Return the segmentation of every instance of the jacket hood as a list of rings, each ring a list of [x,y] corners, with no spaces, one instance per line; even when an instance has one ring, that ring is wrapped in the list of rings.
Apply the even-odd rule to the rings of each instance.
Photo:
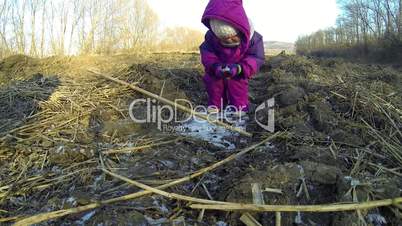
[[[202,17],[202,23],[211,30],[211,28],[209,23],[210,19],[216,19],[224,21],[230,24],[238,30],[243,34],[247,42],[248,43],[251,38],[252,34],[250,23],[245,11],[241,0],[210,0],[208,4]]]

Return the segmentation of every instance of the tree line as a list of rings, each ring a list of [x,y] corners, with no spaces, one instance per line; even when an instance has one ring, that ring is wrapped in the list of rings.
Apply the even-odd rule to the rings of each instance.
[[[337,20],[336,26],[324,30],[320,30],[310,35],[299,37],[296,43],[297,52],[300,54],[306,54],[322,56],[365,57],[381,60],[402,59],[402,0],[339,0],[337,3],[343,11]]]
[[[186,28],[171,28],[159,32],[159,20],[157,15],[145,0],[71,0],[67,1],[61,0],[0,0],[0,58],[15,54],[24,54],[36,57],[43,57],[51,55],[69,55],[129,53],[156,50],[192,50],[198,47],[193,41],[204,36],[198,31]],[[175,40],[172,36],[181,37]]]

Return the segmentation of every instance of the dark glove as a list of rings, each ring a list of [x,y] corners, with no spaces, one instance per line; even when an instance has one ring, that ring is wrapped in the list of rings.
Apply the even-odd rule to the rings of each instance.
[[[214,73],[217,78],[224,78],[224,70],[223,70],[226,65],[220,64],[215,64],[214,67]]]
[[[229,64],[224,67],[223,70],[224,77],[230,79],[235,77],[241,74],[242,70],[241,65],[237,64]]]

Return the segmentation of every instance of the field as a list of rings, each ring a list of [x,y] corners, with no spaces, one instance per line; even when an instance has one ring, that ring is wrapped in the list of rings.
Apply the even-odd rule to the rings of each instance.
[[[161,53],[148,55],[135,55],[33,58],[21,55],[9,57],[0,62],[0,224],[25,223],[38,223],[48,225],[242,225],[246,218],[258,221],[261,225],[274,225],[279,219],[274,212],[257,212],[246,209],[230,212],[197,208],[197,204],[219,205],[218,201],[234,203],[276,205],[311,205],[341,203],[364,203],[401,197],[402,181],[402,95],[402,66],[354,63],[339,59],[324,59],[285,55],[269,57],[259,73],[250,83],[251,110],[243,128],[254,136],[250,138],[209,125],[210,132],[203,131],[195,125],[170,123],[162,130],[157,129],[157,122],[140,124],[130,118],[129,106],[131,102],[144,96],[126,86],[113,82],[93,73],[93,71],[119,79],[170,100],[185,99],[196,105],[206,104],[207,97],[202,82],[203,71],[197,54]],[[281,212],[282,225],[401,225],[401,199],[396,199],[383,207],[343,212]],[[253,115],[260,104],[275,97],[275,134],[264,130],[258,123],[267,123],[267,118]],[[146,112],[148,106],[140,105],[133,110],[139,114]]]
[[[265,50],[265,54],[271,56],[275,56],[279,54],[283,51],[284,51],[288,54],[293,54],[296,52],[295,49],[295,45],[292,43],[283,42],[273,41],[266,41],[265,43],[264,41]]]

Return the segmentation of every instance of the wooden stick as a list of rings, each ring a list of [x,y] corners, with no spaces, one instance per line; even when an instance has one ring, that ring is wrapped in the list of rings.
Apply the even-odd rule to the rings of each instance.
[[[197,117],[205,120],[213,124],[243,135],[248,137],[252,137],[252,134],[240,129],[225,123],[219,120],[212,120],[206,115],[201,114],[195,111],[177,103],[150,92],[137,86],[131,84],[121,80],[115,78],[92,70],[87,70],[90,72],[96,75],[107,79],[114,82],[128,87],[142,94],[160,101],[161,102],[177,108],[193,116],[193,115]]]
[[[253,199],[253,204],[263,205],[265,204],[264,197],[264,196],[261,190],[261,185],[258,183],[252,183],[251,186],[252,195]]]
[[[263,191],[263,192],[274,193],[279,194],[283,194],[282,190],[280,189],[269,188],[265,188]]]
[[[364,162],[369,165],[377,168],[388,172],[400,177],[402,177],[402,173],[400,173],[392,169],[387,168],[383,166],[375,164],[371,162],[366,162],[368,161]],[[354,159],[357,159],[357,157],[354,157]]]
[[[15,226],[18,226],[36,224],[45,221],[58,218],[69,215],[83,212],[104,206],[110,204],[134,199],[148,195],[153,193],[150,191],[141,191],[138,192],[119,197],[106,200],[74,208],[67,209],[45,213],[43,213],[25,218],[22,219],[16,222]],[[179,179],[164,185],[157,187],[157,189],[163,189],[184,183],[198,177],[223,165],[231,161],[236,159],[260,146],[266,143],[283,134],[284,133],[278,132],[258,143],[246,148],[240,152],[232,155],[227,158],[208,167],[202,169],[188,176]]]
[[[240,219],[246,226],[262,226],[251,214],[247,213],[246,213],[242,215]]]
[[[204,218],[205,210],[201,210],[197,219],[198,222],[202,222],[203,218]]]
[[[140,146],[125,148],[117,150],[110,150],[104,151],[101,153],[109,155],[112,154],[125,154],[130,153],[148,148],[150,148],[155,147],[172,143],[174,143],[180,140],[182,138],[179,138],[172,140],[158,143],[154,144],[152,144]]]
[[[275,225],[277,226],[281,226],[282,225],[281,220],[282,222],[281,217],[281,212],[275,212]]]
[[[10,217],[4,218],[0,218],[0,223],[11,222],[18,219],[20,216],[15,216],[17,217]]]
[[[185,201],[197,203],[212,204],[225,204],[225,202],[222,202],[210,200],[196,198],[173,193],[169,193],[156,188],[151,187],[149,186],[130,179],[120,175],[116,174],[105,169],[102,169],[102,171],[112,176],[138,187],[150,192],[166,197],[170,199],[173,199]]]
[[[339,204],[317,205],[302,205],[298,206],[290,205],[264,205],[242,204],[233,204],[235,205],[229,203],[225,205],[210,205],[196,204],[190,205],[191,208],[196,209],[216,210],[227,211],[244,211],[267,212],[333,212],[348,211],[365,209],[369,209],[386,206],[389,206],[397,204],[402,203],[402,197],[397,197],[399,198],[365,202],[361,203]]]

